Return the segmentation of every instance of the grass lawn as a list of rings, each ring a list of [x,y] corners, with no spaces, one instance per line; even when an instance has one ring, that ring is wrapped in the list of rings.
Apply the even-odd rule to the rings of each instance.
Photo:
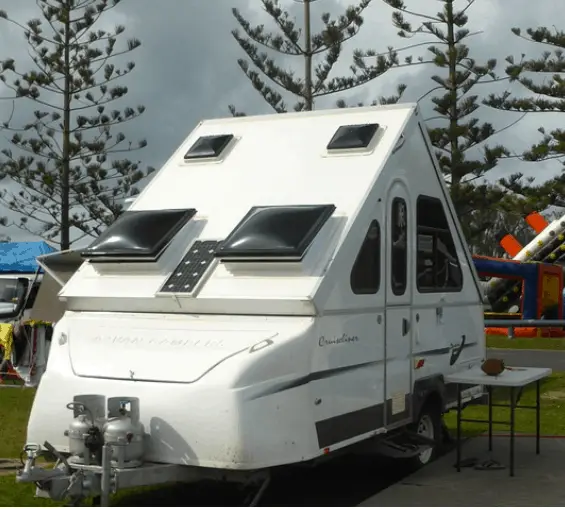
[[[21,388],[1,388],[0,393],[0,458],[17,458],[25,441],[27,421],[35,393],[35,389]],[[34,498],[35,489],[32,485],[16,484],[13,471],[0,470],[0,506],[57,506],[54,502],[43,499]]]
[[[565,436],[565,373],[554,373],[549,378],[542,382],[541,393],[541,435]],[[535,410],[518,410],[516,412],[516,433],[535,433]],[[478,419],[488,419],[488,406],[468,406],[463,413],[463,418]],[[467,436],[480,434],[488,430],[488,425],[476,423],[462,423],[463,433]],[[520,403],[528,406],[535,405],[535,385],[531,385],[523,393]],[[493,420],[509,421],[509,408],[493,408]],[[455,436],[456,428],[456,412],[452,411],[445,416],[446,425]],[[493,390],[494,398],[500,402],[508,401],[509,391],[503,389]],[[492,430],[499,431],[509,431],[509,427],[495,424]]]
[[[35,487],[29,484],[16,484],[14,474],[0,476],[0,506],[5,507],[14,506],[18,507],[41,506],[48,506],[52,507],[63,506],[64,504],[60,503],[58,504],[50,500],[37,498],[34,497]]]
[[[170,507],[181,506],[185,503],[178,500],[187,500],[196,506],[209,503],[209,489],[206,494],[208,499],[203,499],[200,493],[195,491],[196,485],[171,485],[167,487],[153,487],[125,490],[116,495],[111,497],[111,505],[122,507]],[[35,486],[28,484],[19,484],[15,482],[15,476],[11,474],[0,476],[0,507],[63,507],[66,503],[35,497]],[[229,501],[220,500],[218,506],[222,506]],[[88,506],[90,502],[84,502],[82,506]]]
[[[508,339],[507,337],[499,336],[487,336],[486,340],[488,348],[515,349],[528,349],[541,350],[557,350],[561,351],[565,350],[565,338],[522,338]]]
[[[27,388],[0,388],[0,458],[18,458],[22,447],[25,442],[27,422],[36,390]]]

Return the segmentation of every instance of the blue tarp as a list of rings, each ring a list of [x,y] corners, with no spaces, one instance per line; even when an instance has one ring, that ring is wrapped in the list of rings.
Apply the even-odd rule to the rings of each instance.
[[[16,242],[0,243],[0,274],[17,273],[21,274],[26,273],[35,273],[38,267],[36,260],[38,256],[56,251],[57,250],[41,240],[40,242]]]

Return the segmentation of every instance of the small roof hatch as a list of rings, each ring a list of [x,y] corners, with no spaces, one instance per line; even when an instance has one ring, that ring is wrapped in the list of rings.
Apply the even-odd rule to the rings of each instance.
[[[218,158],[234,138],[234,134],[225,134],[221,135],[217,135],[201,136],[191,147],[187,152],[184,157],[185,160],[189,160],[213,158]]]
[[[215,256],[227,261],[263,260],[290,261],[300,261],[314,239],[336,208],[333,204],[319,205],[258,206],[252,207],[249,211],[216,251]]]
[[[372,124],[347,125],[339,127],[330,141],[327,146],[328,151],[338,150],[359,149],[364,149],[368,147],[379,127],[379,123],[370,123]]]
[[[81,256],[94,262],[119,261],[152,262],[157,261],[162,253],[175,236],[196,213],[196,209],[167,209],[163,210],[146,210],[126,211],[93,242],[81,252]]]

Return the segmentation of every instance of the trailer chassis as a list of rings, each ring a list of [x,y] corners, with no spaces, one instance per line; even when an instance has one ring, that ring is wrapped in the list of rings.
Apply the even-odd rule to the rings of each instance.
[[[113,448],[119,445],[108,443],[103,445],[101,465],[93,464],[88,465],[75,463],[54,448],[49,442],[45,442],[43,448],[37,444],[29,444],[24,447],[25,463],[17,472],[16,483],[34,483],[36,487],[36,496],[59,501],[65,501],[72,506],[78,506],[90,499],[93,505],[104,507],[110,506],[110,496],[122,490],[131,488],[162,485],[172,483],[193,483],[205,480],[239,484],[250,489],[245,505],[256,506],[269,485],[271,476],[269,470],[251,471],[241,471],[214,469],[171,464],[147,463],[131,468],[122,468],[114,466],[111,461]],[[57,458],[55,467],[47,468],[36,465],[37,459],[48,454]]]

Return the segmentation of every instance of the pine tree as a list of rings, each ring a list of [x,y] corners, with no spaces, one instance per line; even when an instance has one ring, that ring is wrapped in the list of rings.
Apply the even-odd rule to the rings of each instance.
[[[397,52],[391,49],[382,55],[373,51],[365,52],[363,56],[371,56],[375,61],[374,65],[366,65],[364,60],[358,58],[361,52],[354,52],[354,59],[357,63],[349,76],[333,76],[333,70],[342,55],[343,45],[357,35],[363,24],[363,12],[373,0],[362,0],[358,3],[345,9],[344,13],[336,17],[326,13],[321,14],[322,28],[319,32],[313,33],[313,4],[321,0],[294,0],[303,6],[303,18],[301,24],[293,20],[290,13],[281,7],[279,0],[261,0],[261,4],[278,29],[277,33],[266,31],[264,25],[252,26],[237,8],[231,10],[241,29],[232,30],[232,35],[248,57],[238,59],[238,64],[254,87],[275,112],[282,113],[290,110],[284,96],[293,96],[296,101],[291,107],[294,111],[313,110],[317,99],[351,90],[368,83],[399,63]],[[276,55],[283,59],[291,58],[303,62],[303,74],[288,70],[275,62]],[[397,95],[387,99],[394,103],[405,89],[399,86]],[[243,115],[231,104],[230,109],[233,115]]]
[[[21,73],[12,68],[13,79],[9,81],[3,76],[4,83],[26,102],[30,101],[36,108],[31,119],[23,127],[5,123],[4,127],[12,131],[11,143],[14,150],[2,150],[4,173],[22,188],[15,194],[4,191],[1,199],[11,210],[22,217],[18,226],[49,240],[58,239],[62,250],[71,246],[71,230],[76,228],[81,236],[96,236],[124,211],[124,199],[137,193],[136,185],[151,172],[152,168],[142,169],[140,162],[126,159],[128,153],[146,146],[145,139],[136,144],[127,141],[125,134],[115,129],[144,113],[144,106],[118,108],[113,103],[124,98],[129,88],[116,83],[134,69],[135,64],[129,61],[123,69],[113,63],[115,58],[127,54],[140,46],[140,40],[130,38],[120,47],[118,41],[125,31],[125,26],[118,26],[112,31],[101,30],[96,26],[100,19],[122,0],[37,0],[41,19],[32,19],[24,26],[2,12],[2,18],[22,29],[35,67],[32,71]],[[37,230],[32,223],[40,224]]]
[[[499,144],[488,144],[496,134],[517,123],[513,123],[497,131],[489,122],[482,122],[476,117],[480,104],[479,95],[473,92],[476,86],[487,83],[494,83],[501,79],[495,74],[496,60],[491,59],[479,64],[472,56],[466,41],[474,35],[467,27],[468,21],[467,12],[476,0],[466,0],[463,8],[456,10],[455,0],[440,0],[444,8],[434,16],[410,11],[403,0],[382,0],[394,9],[392,16],[393,23],[399,30],[398,35],[404,39],[424,36],[424,45],[432,37],[436,42],[427,48],[428,57],[420,58],[418,63],[434,64],[438,69],[438,74],[431,77],[435,85],[422,97],[432,97],[434,116],[427,120],[429,135],[442,172],[449,187],[453,201],[469,242],[483,234],[486,225],[478,212],[503,198],[507,192],[507,187],[498,182],[497,184],[487,183],[484,178],[497,164],[500,159],[510,155],[508,150]],[[516,174],[511,176],[506,184],[519,180],[522,175]],[[414,57],[406,57],[404,64],[414,64]],[[417,26],[408,20],[406,16],[419,20]],[[363,58],[372,56],[368,54],[358,57]]]
[[[535,205],[523,197],[512,193],[508,193],[494,206],[476,210],[474,218],[475,222],[483,225],[483,233],[475,237],[471,249],[473,253],[497,257],[506,256],[498,241],[499,234],[511,233],[523,246],[529,243],[535,235],[524,219],[527,214],[537,209]],[[553,220],[553,214],[545,214],[548,220]]]
[[[10,70],[14,71],[14,62],[11,58],[6,60],[0,61],[0,81],[2,81],[4,73]],[[8,219],[4,216],[0,216],[0,227],[4,228],[8,226]],[[0,235],[0,242],[9,242],[10,240],[9,236],[2,232]],[[1,165],[0,166],[0,181],[4,180],[6,176]],[[0,100],[5,100],[14,99],[9,96],[0,96]],[[2,10],[0,12],[0,16],[5,15]],[[11,114],[13,114],[13,107]],[[9,117],[7,120],[9,121]]]
[[[565,32],[545,27],[529,28],[523,33],[520,28],[513,28],[512,33],[516,36],[545,47],[539,58],[527,59],[523,55],[518,63],[512,55],[506,58],[508,65],[506,72],[511,82],[520,84],[532,94],[528,97],[513,98],[508,91],[499,96],[492,94],[483,102],[487,105],[505,111],[537,113],[548,113],[565,112],[565,80],[560,73],[565,72]],[[565,207],[565,174],[563,164],[565,153],[565,129],[557,128],[548,131],[542,127],[537,130],[541,135],[541,139],[519,155],[522,160],[534,162],[559,160],[562,172],[555,177],[532,189],[527,183],[515,182],[512,187],[516,193],[530,194],[531,200],[535,200],[539,209],[554,205]],[[537,75],[543,78],[531,77]]]

